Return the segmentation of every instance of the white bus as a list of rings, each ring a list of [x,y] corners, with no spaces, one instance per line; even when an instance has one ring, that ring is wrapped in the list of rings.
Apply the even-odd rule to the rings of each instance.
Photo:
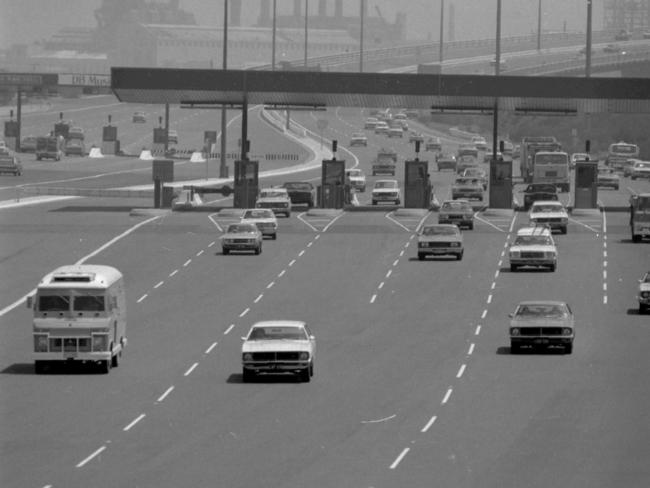
[[[112,367],[117,367],[126,343],[126,301],[123,275],[113,267],[101,265],[70,265],[60,267],[45,276],[38,285],[35,296],[29,297],[26,305],[33,310],[33,356],[36,374],[43,373],[49,363],[53,361],[78,361],[98,363],[102,372],[108,373]]]

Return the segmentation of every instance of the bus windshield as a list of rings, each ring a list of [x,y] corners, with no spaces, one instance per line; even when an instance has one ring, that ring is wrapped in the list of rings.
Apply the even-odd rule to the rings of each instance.
[[[626,154],[627,155],[638,154],[638,146],[631,144],[612,144],[610,147],[610,153]]]
[[[535,164],[568,164],[568,156],[564,153],[558,153],[556,154],[537,154],[535,158]]]

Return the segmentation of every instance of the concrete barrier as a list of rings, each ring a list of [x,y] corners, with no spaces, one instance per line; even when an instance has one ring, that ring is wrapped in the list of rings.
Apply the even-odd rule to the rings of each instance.
[[[196,151],[192,153],[190,160],[191,163],[204,163],[207,161],[206,160],[201,152]]]
[[[103,158],[104,156],[101,151],[101,149],[97,147],[92,147],[91,149],[88,157],[91,158]]]
[[[154,158],[150,150],[146,149],[143,149],[140,154],[139,159],[142,160],[153,160]]]

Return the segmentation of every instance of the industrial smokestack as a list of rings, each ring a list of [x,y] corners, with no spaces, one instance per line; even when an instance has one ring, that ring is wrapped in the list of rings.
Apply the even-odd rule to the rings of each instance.
[[[271,0],[260,0],[260,15],[257,23],[261,26],[268,26],[271,22]]]
[[[343,17],[343,0],[336,0],[335,5],[335,15],[334,13],[335,18],[340,19]],[[365,0],[361,0],[364,1],[365,3]]]
[[[235,26],[241,26],[241,0],[230,0],[230,25]]]
[[[297,17],[302,17],[302,0],[294,0],[294,16]]]
[[[319,0],[318,11],[318,16],[321,17],[326,17],[327,13],[327,0]]]

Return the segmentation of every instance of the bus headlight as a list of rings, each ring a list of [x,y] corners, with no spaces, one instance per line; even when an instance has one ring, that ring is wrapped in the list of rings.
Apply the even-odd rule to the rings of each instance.
[[[45,334],[38,334],[34,335],[34,351],[37,352],[47,352],[48,350],[48,336]]]
[[[108,339],[107,335],[93,335],[92,338],[92,350],[95,351],[104,351],[107,349],[107,345]]]

